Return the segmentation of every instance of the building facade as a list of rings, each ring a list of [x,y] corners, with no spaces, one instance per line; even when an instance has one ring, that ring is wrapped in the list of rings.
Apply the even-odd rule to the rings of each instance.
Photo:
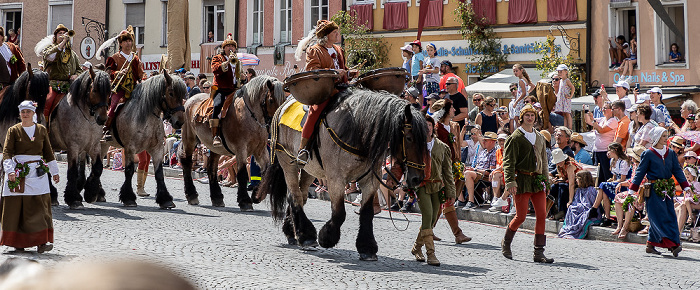
[[[700,12],[700,1],[688,0],[663,0],[659,1],[643,0],[593,0],[591,35],[591,82],[599,86],[603,84],[609,87],[621,79],[622,73],[611,68],[610,47],[609,38],[623,37],[627,43],[634,38],[637,43],[637,64],[629,79],[631,87],[639,84],[643,91],[654,86],[662,87],[666,106],[673,109],[670,113],[675,114],[683,100],[690,99],[700,103],[700,58],[695,58],[692,49],[700,46],[700,39],[695,29],[700,23],[700,19],[691,17],[694,12]],[[672,44],[676,44],[683,58],[677,62],[671,62],[669,56]],[[663,12],[657,11],[651,3],[657,3]],[[636,36],[631,29],[633,25],[636,30]]]
[[[41,59],[34,53],[34,45],[48,35],[52,34],[57,25],[61,23],[76,32],[72,40],[72,47],[80,57],[81,63],[85,61],[94,61],[94,53],[96,49],[103,42],[106,19],[106,1],[72,0],[61,1],[51,0],[38,0],[16,1],[0,0],[0,15],[3,26],[8,34],[9,29],[19,30],[20,47],[27,62],[32,64],[34,68],[38,68],[38,63]]]

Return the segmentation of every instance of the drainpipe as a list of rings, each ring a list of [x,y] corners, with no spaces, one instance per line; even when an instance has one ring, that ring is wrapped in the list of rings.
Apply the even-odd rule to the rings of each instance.
[[[238,37],[239,31],[239,4],[239,0],[235,0],[234,3],[235,7],[235,11],[234,16],[236,20],[235,19],[236,22],[234,26],[235,27],[233,35],[233,37],[237,42],[240,41]]]
[[[586,38],[586,72],[587,84],[591,84],[591,55],[591,33],[592,29],[591,24],[592,23],[591,18],[592,14],[591,10],[592,6],[591,0],[587,1],[587,10],[586,31],[587,29]]]

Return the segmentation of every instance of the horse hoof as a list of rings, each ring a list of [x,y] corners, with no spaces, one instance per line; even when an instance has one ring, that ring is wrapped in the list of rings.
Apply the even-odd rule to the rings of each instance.
[[[188,199],[188,204],[191,205],[199,205],[199,201],[197,197],[190,199]]]
[[[370,254],[360,253],[360,260],[365,261],[377,261],[378,259],[376,254]]]
[[[240,207],[241,211],[246,212],[250,212],[254,210],[252,204],[247,203],[245,204],[241,204]]]
[[[287,237],[288,241],[288,244],[291,245],[297,245],[297,241],[295,237]]]
[[[106,198],[104,196],[100,196],[100,198],[99,196],[95,202],[103,203],[106,202]]]
[[[167,201],[169,202],[165,202],[161,204],[160,203],[160,208],[163,209],[171,209],[176,207],[174,203],[171,201]]]
[[[80,210],[84,209],[82,202],[74,202],[69,205],[69,209],[74,210]]]
[[[317,251],[318,249],[318,243],[315,241],[317,240],[306,240],[308,241],[304,241],[301,245],[301,249],[305,251]]]
[[[215,207],[225,207],[225,204],[223,200],[219,201],[212,201],[212,206]]]
[[[137,203],[134,201],[123,201],[123,206],[126,207],[137,207]]]

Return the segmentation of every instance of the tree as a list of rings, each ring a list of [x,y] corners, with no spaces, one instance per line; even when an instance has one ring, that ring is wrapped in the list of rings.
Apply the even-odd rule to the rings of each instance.
[[[472,65],[482,78],[494,72],[500,71],[507,64],[507,54],[501,50],[501,38],[497,36],[492,27],[486,22],[484,18],[479,18],[475,13],[471,4],[465,1],[460,3],[458,8],[455,12],[457,20],[461,22],[460,32],[463,38],[469,41],[469,48],[475,52],[474,57],[475,64]]]
[[[546,78],[550,72],[556,71],[557,66],[561,64],[566,64],[569,68],[569,78],[575,87],[574,97],[579,96],[581,85],[581,71],[576,63],[574,58],[570,55],[562,56],[561,47],[555,44],[555,37],[549,34],[544,42],[536,42],[535,46],[536,48],[536,52],[542,56],[535,61],[537,69],[542,71],[541,76],[542,78]]]
[[[358,69],[363,72],[382,67],[388,60],[388,51],[387,44],[383,37],[379,37],[372,35],[365,25],[356,25],[356,18],[345,11],[340,11],[331,17],[331,20],[338,24],[341,35],[344,37],[343,48],[347,54],[347,63],[348,67],[354,67],[359,65]]]

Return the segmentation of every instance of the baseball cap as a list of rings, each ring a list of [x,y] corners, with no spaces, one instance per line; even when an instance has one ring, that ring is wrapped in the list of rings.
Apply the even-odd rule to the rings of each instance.
[[[637,111],[638,106],[639,105],[635,104],[631,106],[631,107],[625,110],[628,112],[633,112]]]
[[[503,140],[507,139],[508,135],[506,134],[499,134],[497,138],[499,140]]]
[[[413,53],[412,49],[410,44],[408,44],[404,46],[400,49],[403,51],[405,51]]]
[[[83,64],[82,65],[82,66],[90,68],[91,66],[92,68],[92,63],[91,63],[88,61],[87,61]]]
[[[556,70],[559,71],[565,70],[569,70],[568,66],[564,64],[559,64],[561,65],[558,65]]]
[[[446,89],[441,89],[438,93],[438,94],[443,93],[448,93]]]
[[[623,80],[621,80],[612,86],[617,87],[622,87],[628,90],[630,89],[630,87],[629,83]]]
[[[447,60],[443,60],[441,63],[441,65],[445,65],[449,67],[452,67],[452,65],[451,61]]]
[[[601,90],[599,89],[597,90],[593,93],[590,95],[595,98],[601,95]]]
[[[650,95],[645,93],[643,94],[638,95],[637,99],[636,104],[641,104],[650,99],[649,96]]]
[[[428,100],[432,99],[439,100],[440,98],[438,94],[436,93],[432,93],[428,95],[427,98]]]
[[[647,93],[652,94],[650,93],[655,93],[662,94],[662,89],[658,87],[653,87],[653,88],[647,91]]]
[[[414,40],[414,41],[409,44],[412,45],[416,45],[420,47],[422,47],[420,40]]]
[[[187,71],[183,68],[180,68],[174,71],[177,73],[183,73]]]

